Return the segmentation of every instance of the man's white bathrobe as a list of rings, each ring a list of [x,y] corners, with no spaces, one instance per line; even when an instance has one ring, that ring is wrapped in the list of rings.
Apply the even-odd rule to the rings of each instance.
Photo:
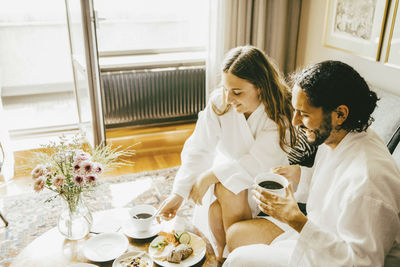
[[[366,132],[358,133],[348,133],[334,150],[324,144],[319,147],[316,158],[311,179],[303,169],[299,186],[296,193],[299,200],[305,192],[309,192],[307,202],[308,221],[299,234],[291,228],[273,241],[271,245],[253,245],[237,249],[231,253],[224,266],[375,266],[400,266],[400,221],[399,217],[400,203],[400,172],[384,143],[372,129]]]
[[[211,170],[222,184],[231,191],[236,194],[252,186],[256,175],[262,172],[268,172],[271,167],[288,163],[287,156],[280,147],[277,126],[275,122],[268,118],[262,102],[247,120],[243,114],[237,112],[232,108],[223,115],[219,116],[212,110],[211,103],[215,103],[219,108],[222,102],[222,89],[213,91],[206,109],[199,113],[197,124],[191,137],[186,141],[181,155],[182,163],[174,181],[173,192],[187,199],[193,185],[202,173]],[[212,200],[209,192],[203,200],[204,211],[199,217],[202,221],[199,226],[203,231],[208,223],[206,219],[208,206]]]

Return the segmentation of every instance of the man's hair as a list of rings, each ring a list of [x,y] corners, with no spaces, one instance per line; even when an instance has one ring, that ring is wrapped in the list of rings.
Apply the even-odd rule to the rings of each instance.
[[[331,112],[341,105],[346,105],[349,109],[349,114],[346,120],[340,128],[350,131],[354,131],[361,132],[366,130],[374,120],[371,115],[375,108],[378,100],[376,93],[370,90],[369,86],[361,75],[350,66],[340,61],[325,61],[320,63],[307,67],[297,74],[292,75],[291,80],[292,85],[297,85],[305,92],[311,105],[315,107],[322,107],[323,113]]]

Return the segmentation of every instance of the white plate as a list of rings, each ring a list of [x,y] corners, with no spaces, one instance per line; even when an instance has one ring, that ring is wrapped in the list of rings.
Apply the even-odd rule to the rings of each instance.
[[[155,236],[159,233],[161,229],[161,225],[157,223],[157,222],[150,226],[149,230],[147,231],[140,231],[136,229],[132,223],[128,220],[122,226],[124,234],[125,234],[130,237],[136,239],[144,239],[149,238]]]
[[[86,241],[83,248],[83,252],[86,258],[92,261],[99,262],[103,262],[112,260],[116,258],[124,253],[128,247],[129,243],[128,239],[121,233],[104,233],[94,236]]]
[[[146,252],[142,251],[133,251],[125,253],[114,260],[112,267],[121,267],[120,261],[125,259],[129,257],[135,257],[139,256],[143,258],[141,259],[144,260],[147,264],[147,266],[152,267],[153,265],[153,261],[149,255]]]
[[[157,258],[157,252],[158,252],[157,248],[153,248],[152,245],[154,245],[163,240],[164,238],[163,236],[159,236],[157,237],[150,243],[149,248],[149,254],[152,258],[154,262],[161,266],[168,267],[185,267],[194,265],[202,260],[206,253],[206,244],[203,239],[202,239],[198,236],[190,232],[188,232],[191,236],[191,240],[189,244],[193,249],[193,254],[178,264],[158,259]]]
[[[97,265],[86,263],[74,263],[76,264],[68,265],[68,267],[98,267]]]

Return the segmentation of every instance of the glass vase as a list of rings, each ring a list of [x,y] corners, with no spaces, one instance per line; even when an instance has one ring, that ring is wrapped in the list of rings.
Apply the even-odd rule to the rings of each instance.
[[[82,238],[86,236],[90,231],[93,220],[91,213],[87,207],[82,200],[81,195],[77,194],[78,195],[62,196],[64,208],[58,219],[58,228],[61,234],[70,240],[77,240]]]

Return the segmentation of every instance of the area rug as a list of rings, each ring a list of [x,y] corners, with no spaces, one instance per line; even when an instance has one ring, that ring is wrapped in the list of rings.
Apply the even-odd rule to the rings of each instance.
[[[47,203],[43,201],[55,193],[49,192],[41,192],[40,194],[32,193],[14,196],[4,198],[4,204],[3,211],[9,223],[8,227],[0,230],[0,266],[8,266],[23,248],[37,237],[41,235],[48,230],[56,226],[58,217],[62,209],[62,203],[57,197],[54,201]],[[122,207],[130,207],[136,204],[140,204],[144,203],[153,205],[157,207],[171,192],[174,178],[178,167],[154,171],[101,179],[98,185],[94,191],[85,196],[85,202],[92,212],[113,208],[115,208],[115,199],[113,200],[111,196],[111,190],[123,190],[124,183],[132,182],[149,181],[150,178],[152,186],[143,190],[136,194],[136,197],[128,202],[120,201]],[[187,203],[182,207],[180,215],[190,217],[192,216],[193,207],[191,203]]]

